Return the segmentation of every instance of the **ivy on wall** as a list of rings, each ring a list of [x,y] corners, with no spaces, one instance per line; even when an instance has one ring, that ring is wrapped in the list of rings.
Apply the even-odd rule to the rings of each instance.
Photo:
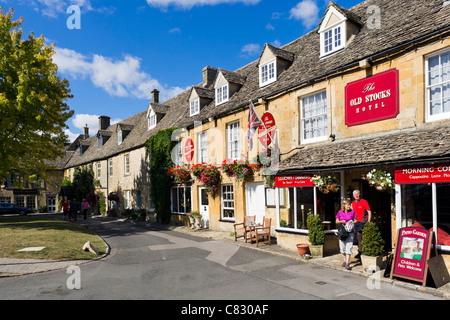
[[[172,141],[172,133],[178,128],[169,128],[158,132],[155,136],[150,137],[145,144],[147,152],[150,156],[150,166],[149,173],[151,184],[150,189],[151,199],[154,204],[158,221],[169,224],[171,215],[171,199],[170,199],[172,183],[172,178],[167,172],[173,165],[171,156],[173,149],[177,143],[177,141]]]

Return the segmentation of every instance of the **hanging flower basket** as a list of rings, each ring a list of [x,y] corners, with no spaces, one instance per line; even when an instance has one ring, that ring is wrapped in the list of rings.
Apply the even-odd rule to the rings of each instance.
[[[338,192],[340,187],[339,186],[336,182],[335,178],[331,176],[325,176],[315,175],[312,179],[314,186],[316,186],[322,193],[327,194],[331,192]]]
[[[383,191],[389,191],[395,188],[395,184],[392,178],[391,174],[383,170],[378,170],[374,169],[361,178],[364,180],[368,181],[369,185],[373,186],[378,189],[376,190]]]
[[[197,164],[192,166],[191,170],[193,175],[204,185],[213,198],[218,190],[221,179],[221,175],[219,169],[210,164],[203,163]]]
[[[250,164],[247,160],[235,160],[227,159],[222,162],[222,172],[226,174],[230,177],[234,177],[239,182],[253,175],[255,171],[259,171],[260,167],[259,163],[254,164]]]
[[[110,193],[108,196],[108,200],[110,201],[114,201],[119,202],[119,197],[118,195],[114,193]]]
[[[190,172],[189,170],[185,168],[180,166],[175,166],[177,167],[173,167],[168,170],[168,174],[171,175],[176,182],[182,185],[186,185],[188,181],[192,180],[191,179]]]

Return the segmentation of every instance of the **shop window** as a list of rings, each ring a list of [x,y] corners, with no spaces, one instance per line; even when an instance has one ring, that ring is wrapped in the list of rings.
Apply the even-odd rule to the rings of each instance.
[[[192,205],[191,191],[191,187],[189,186],[186,187],[182,186],[177,186],[172,188],[171,193],[172,214],[173,213],[180,214],[187,214],[191,212]]]
[[[426,80],[427,112],[427,120],[430,121],[445,119],[450,118],[450,50],[447,49],[446,51],[435,54],[426,58],[426,69],[427,73]]]
[[[428,229],[432,228],[433,219],[432,216],[432,189],[431,185],[425,184],[411,184],[409,185],[403,185],[401,193],[402,217],[402,227],[407,227],[412,225],[416,222]]]
[[[221,191],[222,213],[222,219],[225,220],[234,220],[235,218],[234,203],[234,190],[233,185],[222,185],[221,187]]]
[[[301,137],[302,143],[308,143],[322,141],[326,140],[328,138],[327,117],[327,109],[326,90],[318,93],[307,96],[301,99]]]
[[[441,234],[438,230],[438,245],[440,243],[447,246],[450,246],[450,236],[448,237],[444,234],[450,235],[450,184],[437,184],[436,187],[437,209],[437,224],[440,229],[446,233]],[[443,237],[444,235],[446,239],[440,239],[439,237]]]

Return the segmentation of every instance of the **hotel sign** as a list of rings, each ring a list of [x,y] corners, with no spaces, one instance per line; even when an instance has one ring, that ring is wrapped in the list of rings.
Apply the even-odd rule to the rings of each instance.
[[[194,154],[194,144],[192,139],[190,138],[188,138],[185,144],[184,153],[186,161],[186,162],[190,163],[192,161]]]
[[[350,83],[345,87],[345,99],[346,121],[346,126],[353,126],[387,119],[394,118],[399,114],[399,71],[396,69],[392,69],[373,76]]]

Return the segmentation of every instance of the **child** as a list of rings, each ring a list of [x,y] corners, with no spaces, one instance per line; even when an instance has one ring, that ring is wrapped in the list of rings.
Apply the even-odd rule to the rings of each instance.
[[[341,210],[337,213],[336,218],[336,224],[343,224],[349,227],[357,221],[356,213],[352,209],[350,202],[343,200]],[[353,241],[354,237],[354,227],[349,230],[349,236],[344,240],[339,240],[340,244],[340,251],[344,257],[344,261],[342,266],[349,270],[351,269],[349,265],[350,258],[352,254]]]

